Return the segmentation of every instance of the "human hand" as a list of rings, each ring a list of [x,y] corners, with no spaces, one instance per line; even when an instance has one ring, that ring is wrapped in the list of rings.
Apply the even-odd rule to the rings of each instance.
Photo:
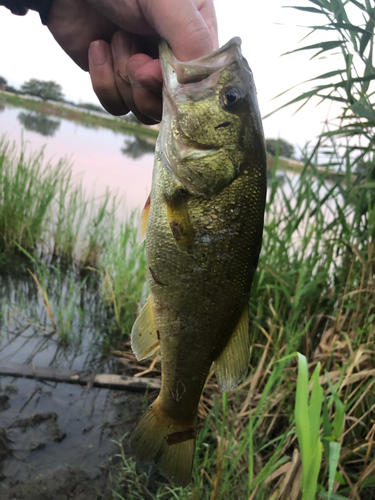
[[[67,53],[84,69],[89,68],[94,90],[105,109],[116,115],[122,115],[131,111],[144,123],[150,124],[160,121],[162,108],[161,98],[162,80],[160,65],[158,58],[158,45],[160,38],[166,39],[178,60],[191,60],[210,52],[218,47],[216,18],[212,0],[54,0],[48,19],[47,25],[56,39]]]

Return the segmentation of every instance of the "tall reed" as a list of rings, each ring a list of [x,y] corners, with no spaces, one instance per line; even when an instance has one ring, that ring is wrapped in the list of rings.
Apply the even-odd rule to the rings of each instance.
[[[44,162],[44,151],[27,154],[24,142],[19,149],[15,143],[12,144],[3,137],[0,141],[0,252],[12,252],[17,251],[16,243],[28,250],[33,250],[35,246],[43,237],[46,227],[52,216],[52,205],[62,180],[68,169],[67,163],[62,159],[56,166]]]

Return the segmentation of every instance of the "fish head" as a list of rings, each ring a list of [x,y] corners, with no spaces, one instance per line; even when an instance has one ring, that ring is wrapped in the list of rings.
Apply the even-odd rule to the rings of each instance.
[[[163,126],[161,130],[161,139],[168,166],[178,178],[191,192],[208,196],[216,193],[240,174],[248,162],[246,158],[260,150],[265,155],[264,138],[253,75],[246,60],[241,54],[241,39],[236,37],[214,52],[192,61],[182,62],[176,59],[165,41],[161,41],[160,56],[164,84],[163,99]]]

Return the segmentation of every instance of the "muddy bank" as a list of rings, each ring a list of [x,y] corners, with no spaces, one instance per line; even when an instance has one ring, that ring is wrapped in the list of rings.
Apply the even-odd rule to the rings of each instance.
[[[127,435],[133,430],[144,402],[144,395],[135,393],[94,388],[88,389],[82,387],[63,383],[50,383],[18,378],[2,377],[0,381],[0,500],[63,500],[72,498],[79,500],[112,499],[111,486],[116,469],[116,462],[113,458],[119,451],[118,441],[122,441],[125,452],[130,454]]]

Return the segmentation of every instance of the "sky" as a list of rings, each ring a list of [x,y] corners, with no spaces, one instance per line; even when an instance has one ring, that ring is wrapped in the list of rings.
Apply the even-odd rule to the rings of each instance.
[[[258,94],[258,100],[262,116],[266,115],[298,94],[303,87],[299,87],[284,97],[274,99],[277,95],[298,84],[320,74],[339,68],[340,60],[334,58],[309,60],[312,54],[303,51],[292,55],[281,56],[281,54],[312,43],[313,39],[301,40],[310,32],[304,26],[315,24],[320,21],[319,16],[284,7],[297,4],[306,6],[310,3],[306,0],[215,0],[219,31],[219,41],[221,45],[234,36],[240,36],[242,40],[242,51],[253,71]],[[46,27],[41,24],[38,14],[30,11],[25,17],[13,16],[5,7],[0,7],[0,75],[5,77],[10,85],[17,87],[31,78],[56,81],[62,85],[64,94],[69,101],[99,103],[92,89],[89,75],[76,66],[57,44]],[[328,112],[326,105],[316,107],[316,103],[309,103],[305,108],[294,115],[295,108],[289,107],[267,118],[263,122],[266,138],[282,138],[301,148],[320,133]]]

